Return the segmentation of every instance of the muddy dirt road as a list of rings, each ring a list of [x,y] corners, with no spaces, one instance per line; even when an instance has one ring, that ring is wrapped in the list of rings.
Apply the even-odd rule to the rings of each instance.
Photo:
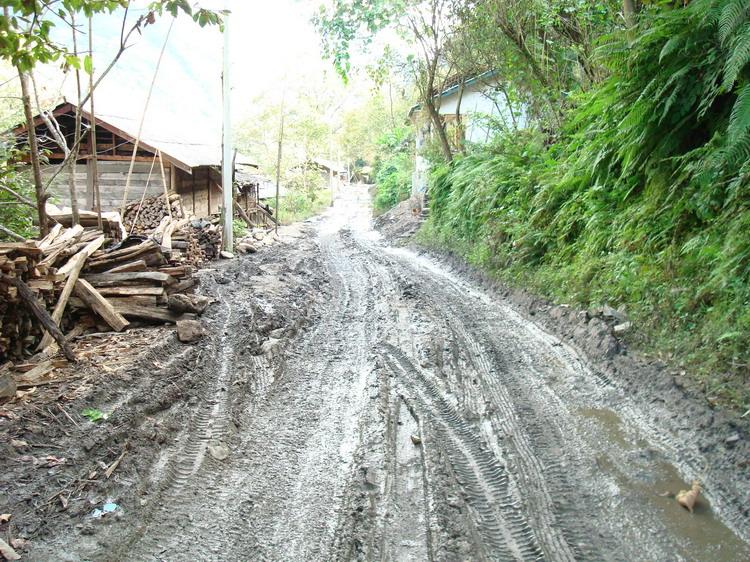
[[[153,348],[131,375],[131,389],[104,404],[133,450],[108,489],[97,492],[120,504],[120,515],[93,521],[81,508],[66,526],[54,527],[32,544],[31,560],[260,560],[277,561],[382,560],[395,561],[452,560],[749,560],[747,505],[732,486],[731,467],[712,470],[713,460],[696,444],[679,439],[668,418],[655,404],[629,398],[619,384],[585,361],[576,351],[513,310],[511,306],[428,258],[384,244],[370,228],[367,193],[354,190],[336,203],[335,212],[309,225],[267,255],[250,256],[203,275],[204,292],[220,299],[207,315],[211,336],[196,346],[182,346],[173,339]],[[663,492],[675,493],[697,477],[707,488],[695,514],[688,514]]]

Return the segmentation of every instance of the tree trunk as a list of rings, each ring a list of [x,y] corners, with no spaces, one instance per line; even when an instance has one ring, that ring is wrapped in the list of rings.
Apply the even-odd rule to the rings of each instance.
[[[447,135],[445,125],[436,107],[432,98],[429,98],[425,103],[439,139],[442,152],[447,162],[453,162],[453,155]]]
[[[34,117],[32,113],[30,96],[29,91],[28,78],[25,72],[19,67],[18,71],[21,87],[22,99],[27,128],[29,143],[31,164],[32,168],[40,232],[41,237],[47,236],[49,229],[48,219],[46,211],[46,201],[48,197],[45,190],[41,172],[38,142],[35,131]]]
[[[80,70],[76,68],[75,73],[78,101],[75,111],[75,121],[74,140],[68,165],[69,173],[69,185],[70,201],[72,220],[72,226],[80,223],[77,195],[76,178],[77,163],[79,152],[79,147],[81,140],[81,91]],[[73,46],[73,53],[77,58],[78,54],[76,35],[78,31],[75,26],[75,12],[71,9],[70,14],[72,30]]]
[[[636,14],[635,1],[633,0],[623,0],[623,13],[625,21],[628,27],[632,27],[635,21],[635,12]]]

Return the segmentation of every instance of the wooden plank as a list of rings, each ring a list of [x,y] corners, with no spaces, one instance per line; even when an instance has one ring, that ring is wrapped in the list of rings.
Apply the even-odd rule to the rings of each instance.
[[[133,304],[116,306],[116,310],[125,317],[158,322],[176,323],[183,315],[176,313],[164,308],[154,307],[146,307]]]
[[[170,286],[175,284],[176,280],[170,275],[158,272],[127,272],[123,273],[110,273],[88,274],[84,277],[93,287],[109,287],[125,285],[136,283],[145,284],[149,283]]]
[[[141,259],[142,260],[138,260],[120,265],[106,271],[106,273],[117,273],[132,272],[147,271],[147,265],[145,261]]]
[[[196,278],[191,277],[177,283],[177,284],[167,289],[167,294],[171,294],[183,292],[191,288],[197,284]]]
[[[116,331],[121,331],[130,324],[93,286],[84,279],[78,279],[75,286],[75,294],[82,300],[103,319]]]
[[[0,245],[0,250],[7,250],[7,253],[14,251],[20,252],[26,255],[33,256],[42,256],[43,250],[34,243],[24,242],[2,242]]]
[[[108,302],[116,309],[125,308],[131,305],[146,307],[156,307],[160,304],[162,299],[156,296],[146,296],[138,295],[140,296],[120,297],[107,297]]]
[[[127,297],[130,296],[150,296],[161,297],[167,294],[163,287],[128,286],[121,286],[119,287],[104,287],[98,289],[99,293],[106,297],[115,296]]]
[[[51,229],[47,236],[46,236],[36,245],[43,250],[49,247],[61,233],[63,226],[58,223]]]

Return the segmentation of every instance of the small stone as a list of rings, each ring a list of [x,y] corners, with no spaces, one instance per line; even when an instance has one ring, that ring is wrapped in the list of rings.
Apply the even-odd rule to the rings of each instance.
[[[199,295],[189,295],[177,293],[169,296],[167,305],[169,309],[179,313],[187,313],[202,314],[211,302],[211,301],[208,297]]]
[[[627,321],[629,322],[624,322],[616,325],[614,326],[613,331],[615,335],[622,335],[629,331],[630,330],[632,326],[631,322]]]
[[[410,437],[412,442],[415,445],[420,445],[422,442],[421,438],[417,435],[412,433]]]
[[[739,433],[735,433],[725,439],[725,444],[730,447],[732,447],[736,445],[740,440],[741,439]]]
[[[203,327],[200,321],[194,320],[181,320],[177,322],[177,333],[179,341],[183,343],[189,343],[197,341],[203,337],[204,333]]]
[[[230,452],[228,447],[222,443],[214,445],[209,445],[208,450],[209,453],[215,460],[222,461],[226,460],[230,455]]]
[[[228,251],[221,251],[220,253],[220,257],[224,259],[232,259],[235,257],[233,253]]]
[[[237,247],[238,252],[242,254],[252,254],[258,252],[257,248],[253,245],[249,243],[240,243]]]
[[[265,238],[265,234],[262,232],[255,232],[253,235],[254,239],[259,241],[263,240]]]

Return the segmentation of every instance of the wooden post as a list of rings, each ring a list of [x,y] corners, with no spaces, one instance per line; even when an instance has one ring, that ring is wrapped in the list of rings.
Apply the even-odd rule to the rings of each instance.
[[[171,204],[169,198],[169,189],[166,180],[161,150],[158,150],[158,154],[164,193],[166,203],[170,220],[174,217],[172,217]]]

